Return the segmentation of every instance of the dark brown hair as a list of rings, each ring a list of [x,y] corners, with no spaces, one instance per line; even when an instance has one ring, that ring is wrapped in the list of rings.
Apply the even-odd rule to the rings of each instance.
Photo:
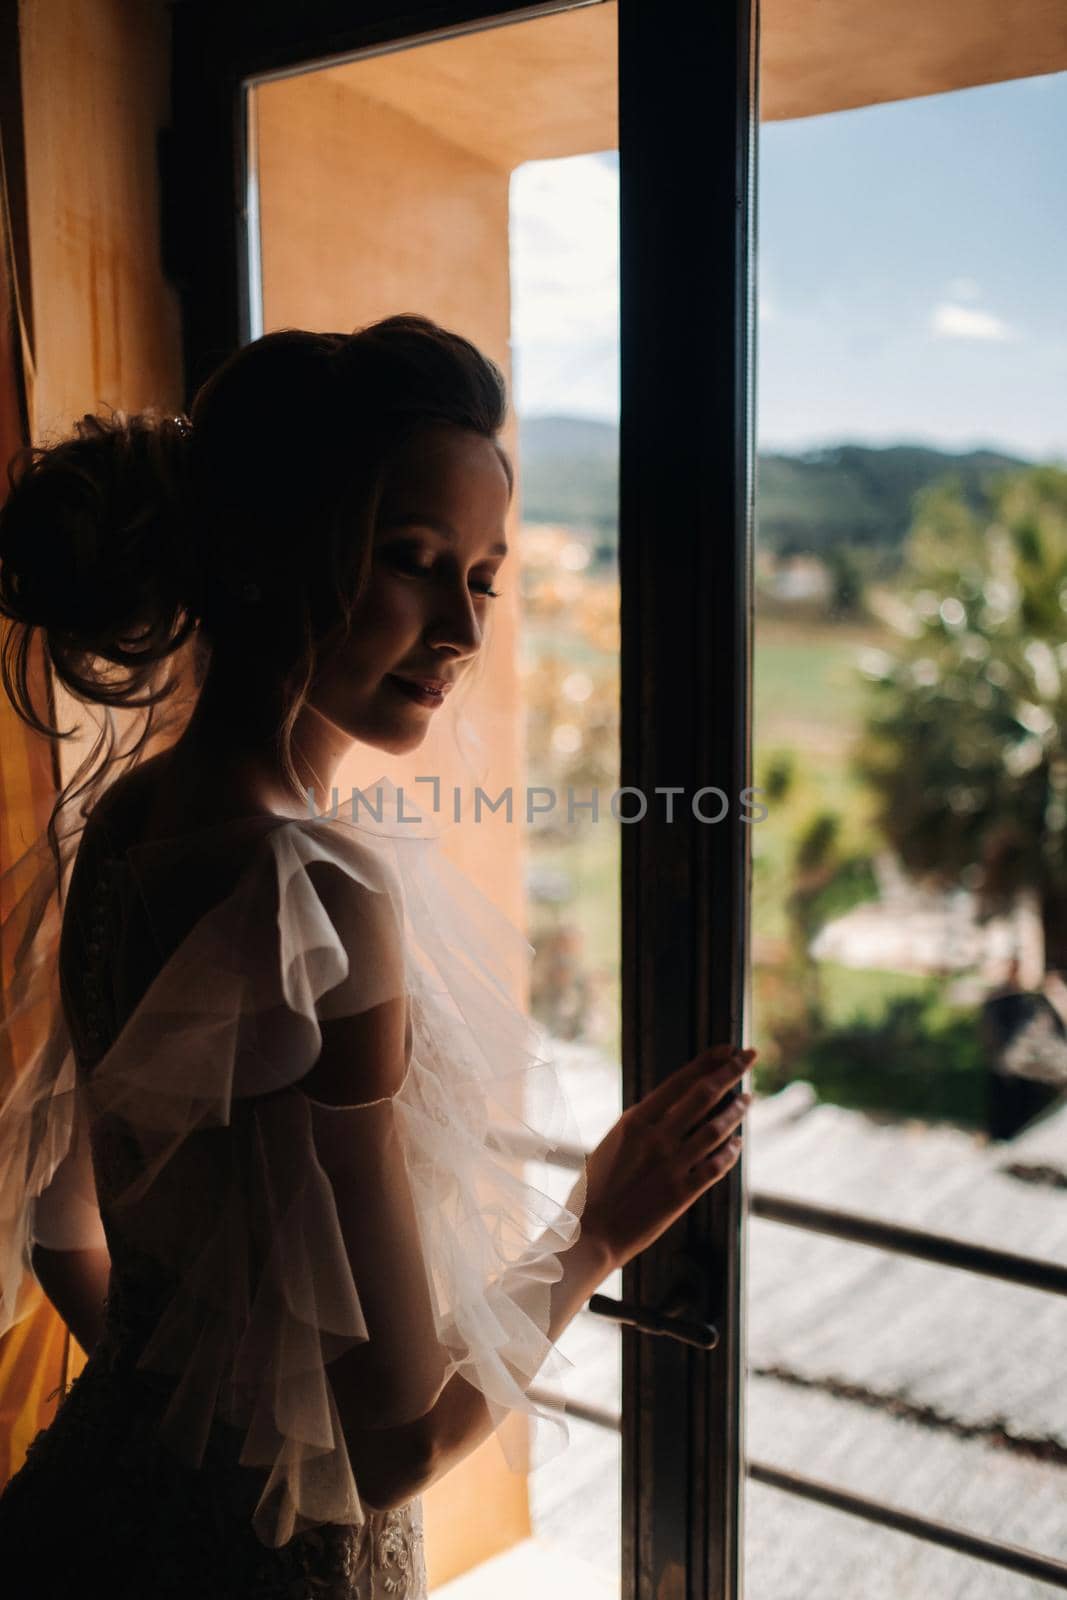
[[[322,642],[346,629],[370,569],[373,531],[383,490],[395,458],[418,429],[436,420],[474,431],[495,443],[512,489],[513,469],[497,438],[507,418],[507,387],[499,367],[466,339],[417,314],[402,313],[347,334],[286,330],[270,333],[236,352],[199,389],[187,419],[151,411],[84,416],[68,438],[20,451],[8,467],[10,491],[0,511],[0,613],[15,625],[5,630],[0,668],[4,689],[20,717],[43,736],[65,739],[81,730],[60,731],[34,709],[30,684],[31,650],[39,635],[46,664],[75,697],[104,707],[105,731],[56,803],[47,831],[55,848],[55,819],[81,777],[93,792],[114,760],[135,762],[146,741],[172,720],[160,712],[180,684],[174,660],[187,644],[193,649],[198,684],[212,658],[246,664],[280,691],[274,743],[288,780],[299,790],[289,739],[313,677]],[[146,709],[144,728],[132,751],[116,753],[113,707]]]

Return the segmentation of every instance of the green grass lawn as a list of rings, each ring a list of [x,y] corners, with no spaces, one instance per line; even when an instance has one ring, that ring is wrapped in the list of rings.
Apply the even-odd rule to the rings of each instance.
[[[872,969],[856,969],[832,962],[824,962],[820,965],[827,1023],[835,1027],[845,1026],[864,1016],[873,1021],[883,1016],[891,999],[905,995],[921,996],[928,994],[935,997],[927,1014],[932,1022],[942,1026],[957,1017],[966,1009],[950,1005],[944,998],[947,980],[918,974]]]
[[[886,636],[883,628],[830,623],[792,622],[778,618],[762,620],[757,616],[754,647],[755,738],[759,742],[790,742],[796,725],[805,723],[828,740],[847,745],[862,716],[865,697],[865,682],[856,665],[857,653],[865,646],[885,646]]]
[[[856,663],[862,646],[887,647],[886,634],[877,627],[773,619],[757,620],[754,660],[754,769],[757,786],[772,759],[787,753],[793,761],[793,781],[785,797],[769,804],[768,819],[753,826],[753,928],[759,938],[784,942],[789,932],[784,903],[791,887],[793,854],[801,832],[818,813],[829,810],[840,816],[840,850],[846,854],[872,854],[882,847],[870,798],[850,770],[850,756],[863,722],[868,686]],[[547,927],[555,915],[580,928],[583,965],[595,976],[608,1010],[617,1016],[619,996],[619,867],[621,828],[604,810],[596,825],[585,819],[563,840],[530,838],[530,859],[568,873],[574,894],[558,911],[531,904],[531,920]],[[827,962],[820,967],[827,1033],[865,1023],[876,1027],[896,1000],[929,998],[925,1018],[937,1029],[959,1020],[961,1013],[943,1002],[944,981],[912,974],[850,968]],[[589,654],[581,641],[530,634],[527,641],[535,660],[538,648],[579,661]],[[617,1026],[597,1042],[618,1049]]]
[[[833,811],[841,818],[840,847],[844,853],[874,853],[882,842],[872,820],[873,801],[850,771],[850,757],[863,720],[868,686],[857,666],[857,655],[864,646],[886,645],[885,633],[879,628],[827,623],[820,626],[775,619],[756,623],[753,691],[754,703],[753,760],[756,786],[760,785],[773,758],[784,754],[793,758],[793,787],[783,800],[768,803],[769,816],[753,827],[753,916],[756,929],[767,938],[782,939],[788,933],[783,904],[789,888],[793,850],[803,826],[821,811]]]
[[[783,904],[789,885],[791,855],[800,828],[820,810],[831,809],[842,815],[842,849],[871,852],[881,843],[870,821],[870,801],[848,770],[849,755],[862,718],[866,685],[855,663],[861,646],[885,644],[885,634],[877,627],[770,619],[757,622],[754,653],[754,769],[756,783],[773,754],[786,751],[794,757],[794,783],[789,796],[770,806],[768,818],[752,826],[754,923],[759,933],[778,940],[787,934]],[[540,861],[569,870],[579,888],[573,915],[585,932],[589,960],[600,967],[618,960],[619,826],[603,813],[597,825],[580,824],[566,843],[532,844]],[[585,663],[593,654],[582,639],[530,626],[524,639],[531,661],[543,652]],[[534,771],[528,781],[542,781]]]

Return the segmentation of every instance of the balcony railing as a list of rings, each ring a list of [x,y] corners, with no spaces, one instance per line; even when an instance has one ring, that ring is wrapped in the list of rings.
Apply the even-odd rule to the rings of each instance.
[[[771,1222],[833,1236],[847,1242],[893,1252],[949,1268],[977,1273],[1053,1294],[1067,1295],[1067,1266],[994,1249],[951,1237],[760,1191],[748,1195],[748,1213]],[[746,1463],[746,1474],[755,1481],[850,1514],[1067,1591],[1067,1564],[1053,1557],[993,1539],[749,1458]],[[606,1429],[621,1430],[621,1415],[600,1407],[563,1400],[550,1391],[537,1388],[529,1392],[540,1403]],[[550,1164],[581,1171],[586,1153],[577,1148],[558,1147]],[[506,1148],[518,1156],[531,1154],[520,1139],[509,1137]]]

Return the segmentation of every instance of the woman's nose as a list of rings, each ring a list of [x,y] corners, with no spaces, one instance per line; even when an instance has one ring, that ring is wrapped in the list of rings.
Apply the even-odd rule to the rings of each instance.
[[[434,618],[427,632],[427,639],[436,647],[450,647],[463,656],[474,654],[482,645],[483,631],[475,609],[474,599],[468,587],[464,585],[448,591],[435,612]]]

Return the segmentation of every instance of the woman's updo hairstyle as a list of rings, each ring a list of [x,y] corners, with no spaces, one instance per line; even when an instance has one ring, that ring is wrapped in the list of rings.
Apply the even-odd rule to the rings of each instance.
[[[10,490],[0,512],[0,613],[8,619],[0,665],[4,688],[22,720],[49,737],[70,738],[35,712],[29,684],[30,647],[39,634],[47,663],[76,698],[103,706],[111,743],[97,776],[110,764],[115,742],[111,707],[147,707],[146,727],[128,758],[133,762],[151,732],[157,706],[179,686],[163,665],[193,637],[199,680],[213,659],[277,689],[276,748],[290,780],[299,792],[289,741],[323,646],[344,633],[369,572],[378,508],[392,465],[414,432],[435,420],[475,431],[495,444],[511,488],[513,469],[497,438],[507,418],[507,387],[499,367],[466,339],[419,315],[402,313],[348,334],[285,330],[271,333],[238,350],[199,389],[187,419],[151,411],[83,417],[70,437],[19,452],[8,468]],[[95,760],[100,741],[75,779]]]
[[[128,646],[134,623],[143,625],[143,651],[154,658],[177,645],[190,631],[191,621],[177,640],[175,591],[183,584],[174,571],[184,552],[185,497],[188,474],[189,425],[185,420],[148,413],[130,416],[118,411],[106,417],[88,414],[76,424],[73,435],[54,444],[32,446],[16,454],[8,468],[9,493],[0,511],[0,611],[24,629],[39,628],[47,639],[53,668],[74,693],[112,702],[116,694],[100,677],[83,673],[83,661],[94,655],[119,664],[139,662],[141,651]],[[11,658],[12,630],[5,641],[4,663]]]

